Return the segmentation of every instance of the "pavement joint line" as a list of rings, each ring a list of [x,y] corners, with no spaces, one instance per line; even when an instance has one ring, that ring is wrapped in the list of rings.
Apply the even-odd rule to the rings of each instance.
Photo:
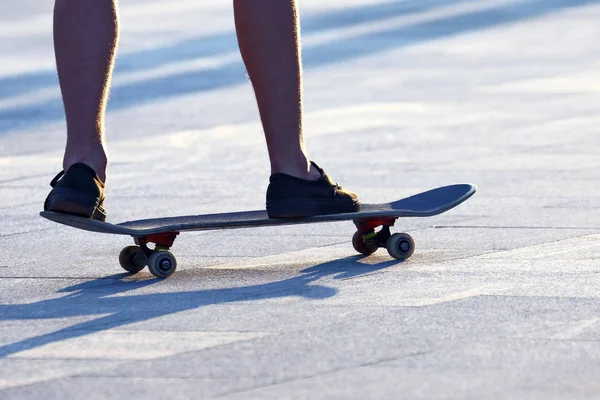
[[[180,259],[184,259],[205,258],[241,258],[239,259],[248,258],[257,258],[262,256],[256,256],[234,255],[210,255],[202,254],[200,255],[178,255],[177,258]]]
[[[173,355],[165,355],[149,360],[109,360],[97,359],[97,361],[106,361],[112,364],[111,366],[98,367],[101,371],[92,375],[88,373],[83,372],[63,377],[50,378],[47,380],[53,380],[65,378],[118,378],[130,380],[130,377],[124,377],[121,375],[114,375],[109,373],[105,374],[100,374],[104,370],[114,371],[114,365],[119,366],[130,364],[136,364],[142,362],[154,361],[163,358],[173,357]],[[184,380],[188,380],[193,381],[197,380],[210,381],[215,379],[209,378],[204,378],[200,377],[196,378],[182,377],[161,377],[161,379]],[[231,343],[224,343],[205,349],[199,349],[186,352],[186,354],[214,349],[234,344],[239,342],[233,342]],[[266,337],[276,336],[280,334],[277,333],[273,333],[264,336],[246,340],[245,341],[257,340]],[[56,360],[56,358],[31,358],[31,360]],[[150,379],[154,380],[157,378],[149,378],[137,377],[133,379]],[[81,360],[77,359],[69,358],[68,360]]]
[[[521,342],[525,341],[532,342],[546,342],[550,343],[555,342],[581,343],[587,343],[600,344],[600,339],[572,339],[574,338],[567,339],[559,338],[561,339],[546,338],[540,337],[517,336],[513,337],[501,337],[490,339],[484,340],[487,342],[508,342],[517,341]]]
[[[16,208],[27,207],[34,206],[40,204],[37,202],[33,202],[29,203],[23,203],[15,205],[10,206],[0,207],[0,210],[12,210]]]
[[[297,376],[262,385],[255,386],[250,388],[230,391],[213,397],[211,398],[220,398],[266,388],[286,384],[292,382],[301,381],[317,377],[318,376],[324,376],[333,374],[344,371],[349,371],[377,365],[420,356],[432,353],[436,350],[425,351],[415,352],[396,357],[390,357],[379,360],[341,368],[336,368],[326,371],[316,373]]]
[[[42,178],[47,177],[47,174],[38,174],[34,175],[19,177],[1,180],[0,181],[0,185],[2,185],[6,183],[10,183],[20,181],[34,179]]]
[[[39,185],[9,185],[7,186],[0,184],[0,190],[7,189],[28,189],[35,190],[39,189]]]
[[[154,377],[145,377],[141,376],[133,377],[125,377],[120,375],[104,374],[90,374],[82,373],[68,376],[69,379],[97,379],[106,378],[117,379],[121,379],[129,381],[135,380],[142,381],[154,381],[157,379]],[[189,382],[197,381],[210,382],[218,380],[214,378],[198,377],[161,377],[160,380],[163,381],[191,381]],[[119,363],[119,367],[122,364],[129,363],[129,361],[125,362]],[[112,369],[112,367],[103,367],[103,369]],[[61,379],[59,378],[53,378],[56,379]]]
[[[457,225],[453,226],[449,225],[433,225],[432,227],[436,229],[450,229],[454,228],[463,229],[521,229],[544,230],[593,230],[600,231],[600,227],[568,227],[534,226],[492,226],[494,225],[486,226],[464,225]]]
[[[5,238],[23,235],[32,233],[36,233],[46,231],[53,230],[57,228],[39,228],[41,229],[36,229],[24,232],[20,232],[5,234],[0,234],[0,238]]]
[[[552,240],[536,244],[528,245],[522,247],[518,247],[513,249],[501,250],[506,252],[524,250],[547,245],[556,244],[560,242],[566,242],[573,241],[585,238],[594,238],[595,240],[600,239],[600,234],[596,233],[591,234],[586,234],[582,236],[578,236],[566,238],[559,238]]]
[[[68,373],[64,375],[60,375],[41,379],[30,379],[30,381],[20,382],[16,385],[4,387],[0,384],[0,394],[3,390],[34,385],[36,384],[54,381],[67,378],[67,379],[88,378],[102,378],[106,377],[113,378],[124,378],[121,376],[113,376],[109,374],[103,375],[99,373],[104,370],[113,370],[117,367],[141,362],[149,360],[116,360],[94,359],[59,358],[39,357],[37,358],[32,358],[26,359],[31,361],[56,360],[72,360],[84,362],[87,361],[96,361],[103,362],[111,365],[83,367],[89,371],[86,371],[75,373]],[[91,375],[90,372],[99,370],[97,374]],[[199,378],[195,380],[209,380],[206,378]],[[158,357],[157,359],[171,357],[169,356]],[[226,345],[224,344],[213,347],[220,347]],[[164,377],[160,379],[170,379]],[[132,378],[125,378],[129,380]],[[156,359],[152,359],[153,362]]]
[[[20,276],[14,276],[12,277],[0,277],[0,280],[19,279],[27,279],[32,280],[36,279],[59,280],[98,280],[98,279],[110,281],[119,281],[126,277],[113,278],[101,276],[93,277],[58,277],[54,276],[48,277],[42,277]]]
[[[600,318],[594,317],[595,318],[580,320],[574,325],[559,332],[551,336],[550,339],[568,340],[573,338],[584,332],[588,328],[596,324],[600,321]]]
[[[113,328],[100,330],[87,328],[76,328],[71,331],[84,333],[82,335],[64,339],[32,349],[28,349],[5,357],[5,359],[14,360],[89,360],[123,362],[140,362],[160,359],[184,353],[198,352],[230,345],[236,343],[253,341],[273,336],[273,332],[244,330],[167,330],[163,329],[151,330],[144,329],[136,330]],[[117,338],[128,338],[131,334],[140,335],[149,334],[163,337],[171,335],[190,336],[196,336],[192,339],[211,337],[225,338],[237,335],[233,340],[221,342],[216,344],[212,343],[206,347],[179,349],[174,352],[169,348],[163,349],[162,354],[147,354],[140,356],[130,356],[118,355],[122,358],[90,356],[87,354],[83,356],[73,356],[35,355],[40,349],[58,347],[58,354],[65,346],[69,348],[74,341],[85,339],[94,341],[107,335]],[[129,346],[129,342],[117,341],[118,346]],[[143,346],[148,351],[152,351],[152,345],[147,343]],[[51,349],[51,354],[57,350]],[[35,354],[27,354],[31,352]]]

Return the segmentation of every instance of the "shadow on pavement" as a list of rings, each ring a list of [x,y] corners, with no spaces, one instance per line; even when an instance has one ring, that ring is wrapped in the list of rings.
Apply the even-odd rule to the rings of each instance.
[[[123,295],[128,292],[160,284],[163,280],[155,279],[132,280],[128,274],[120,274],[105,278],[96,279],[61,289],[58,293],[68,293],[64,297],[25,304],[0,305],[0,321],[18,321],[103,315],[99,318],[69,326],[54,332],[24,339],[17,342],[0,346],[0,358],[53,343],[119,327],[209,305],[291,297],[299,297],[307,299],[323,299],[335,296],[337,289],[316,283],[319,279],[330,276],[334,279],[347,279],[383,270],[400,262],[395,260],[370,265],[359,262],[363,256],[353,256],[316,265],[301,271],[299,275],[279,281],[228,288],[166,293]],[[185,273],[191,271],[182,271],[168,280],[191,279]],[[241,269],[236,271],[242,281],[244,275],[253,270]]]
[[[538,17],[554,12],[600,2],[600,0],[523,0],[514,2],[501,3],[495,7],[462,12],[461,14],[393,28],[388,28],[355,36],[332,40],[304,48],[304,68],[310,69],[446,37],[485,29]],[[247,83],[246,75],[241,59],[213,68],[182,72],[114,86],[111,92],[109,110],[123,109],[168,98],[200,92],[204,92]],[[235,32],[226,32],[209,36],[185,40],[163,47],[131,53],[118,57],[115,76],[136,71],[146,71],[170,63],[226,54],[237,51]],[[332,10],[319,14],[307,15],[303,24],[303,32],[308,34],[333,29],[344,28],[361,23],[382,21],[390,18],[433,10],[449,4],[440,0],[396,1],[371,4]],[[60,121],[65,117],[60,99],[56,98],[25,105],[0,109],[0,133],[23,129],[49,122]],[[1,99],[57,85],[56,73],[53,69],[0,79]],[[460,0],[451,3],[477,4],[477,0]]]
[[[204,57],[212,57],[237,51],[237,41],[234,31],[217,33],[197,38],[187,39],[154,48],[129,52],[118,56],[115,71],[115,76],[126,73],[146,70],[163,66],[175,62],[188,61]],[[390,2],[348,7],[324,13],[317,13],[302,19],[302,31],[305,35],[328,29],[335,29],[389,17],[391,15],[408,15],[429,10],[444,4],[442,0],[424,0],[420,1],[394,1]],[[19,75],[0,78],[0,100],[44,88],[59,85],[55,69],[24,73]],[[471,3],[479,0],[459,0],[455,3]]]

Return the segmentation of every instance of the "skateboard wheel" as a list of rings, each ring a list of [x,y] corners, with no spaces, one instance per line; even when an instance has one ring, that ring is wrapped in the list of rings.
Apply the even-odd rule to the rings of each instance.
[[[389,237],[386,245],[389,255],[398,260],[404,260],[410,257],[413,253],[415,248],[415,244],[413,238],[409,234],[405,233],[395,233]]]
[[[138,246],[132,246],[134,245],[125,247],[120,253],[119,256],[119,262],[122,268],[128,272],[134,274],[140,271],[144,268],[144,264],[140,264],[140,263],[136,261],[142,249]]]
[[[169,251],[153,251],[148,260],[148,268],[151,273],[155,276],[159,278],[166,278],[173,274],[177,267],[177,263],[175,257]]]
[[[378,248],[377,244],[368,244],[364,242],[362,232],[356,231],[352,239],[352,243],[354,248],[357,252],[367,256],[375,252]]]

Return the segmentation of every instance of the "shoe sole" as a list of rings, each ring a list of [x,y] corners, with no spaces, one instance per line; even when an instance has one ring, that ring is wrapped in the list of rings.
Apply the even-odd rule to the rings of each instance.
[[[103,209],[98,203],[97,198],[93,197],[71,189],[63,188],[57,188],[48,198],[46,210],[49,211],[64,213],[83,217],[101,221],[104,222],[106,219],[106,214]]]

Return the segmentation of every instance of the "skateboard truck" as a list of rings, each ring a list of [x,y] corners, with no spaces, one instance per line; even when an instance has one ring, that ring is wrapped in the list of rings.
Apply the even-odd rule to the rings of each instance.
[[[173,245],[174,241],[179,234],[179,232],[172,233],[164,233],[152,235],[138,237],[134,237],[135,243],[140,246],[143,253],[149,258],[153,251],[147,247],[147,243],[153,243],[156,245],[154,251],[159,250],[168,250]]]
[[[408,258],[413,254],[415,246],[414,241],[410,235],[406,233],[399,233],[391,234],[390,227],[394,225],[397,218],[378,218],[374,219],[354,220],[357,231],[354,235],[352,241],[353,246],[356,251],[366,256],[372,254],[379,248],[387,248],[389,254],[396,259],[400,260],[404,260]],[[383,228],[378,232],[374,231],[380,226]]]
[[[169,249],[180,232],[168,232],[144,236],[133,236],[136,246],[126,246],[121,252],[119,256],[120,265],[127,271],[132,273],[136,273],[140,271],[147,265],[151,273],[155,276],[161,278],[165,278],[173,274],[177,267],[177,261]],[[155,248],[151,250],[148,246],[149,243],[155,243]]]

